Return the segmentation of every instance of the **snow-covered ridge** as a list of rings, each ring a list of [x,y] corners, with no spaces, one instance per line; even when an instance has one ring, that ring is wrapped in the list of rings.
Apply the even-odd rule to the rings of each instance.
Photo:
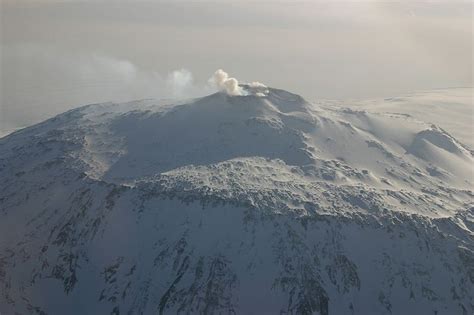
[[[256,84],[242,85],[243,95],[231,95],[221,92],[202,98],[178,102],[146,100],[120,104],[96,104],[78,108],[0,139],[0,287],[0,312],[88,313],[245,313],[394,314],[435,312],[449,314],[473,311],[474,269],[472,166],[473,156],[469,148],[443,128],[403,114],[374,112],[329,104],[312,104],[296,94]]]

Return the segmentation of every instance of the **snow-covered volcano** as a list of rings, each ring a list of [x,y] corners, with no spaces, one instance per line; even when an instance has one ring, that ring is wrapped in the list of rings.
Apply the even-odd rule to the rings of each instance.
[[[78,108],[0,139],[0,313],[90,314],[152,314],[157,313],[250,314],[468,314],[474,312],[474,209],[472,205],[472,150],[443,129],[405,114],[384,114],[335,106],[311,104],[296,94],[261,86],[242,85],[246,95],[232,96],[222,93],[178,103],[150,100],[118,104],[96,104]]]

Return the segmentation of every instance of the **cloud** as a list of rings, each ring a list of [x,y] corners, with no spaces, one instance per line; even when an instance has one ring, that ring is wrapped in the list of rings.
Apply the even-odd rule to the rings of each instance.
[[[266,85],[259,82],[253,82],[249,83],[244,86],[239,85],[239,81],[235,78],[229,77],[228,73],[221,69],[218,69],[209,80],[209,84],[214,87],[221,91],[225,92],[231,96],[239,96],[252,94],[258,96],[264,96],[268,91]]]
[[[179,70],[175,70],[168,74],[167,80],[167,85],[172,93],[173,96],[179,98],[185,97],[187,95],[193,94],[192,92],[194,84],[194,79],[192,74],[189,70],[185,69],[181,69]]]
[[[189,98],[203,96],[212,92],[212,88],[206,83],[199,85],[195,82],[192,74],[189,70],[181,69],[162,74],[152,70],[140,68],[130,60],[119,58],[98,53],[86,53],[70,51],[51,46],[34,44],[23,44],[19,45],[2,46],[2,56],[1,60],[2,76],[0,99],[0,132],[4,132],[29,125],[50,117],[75,107],[86,104],[112,101],[117,102],[148,98]]]
[[[184,68],[174,70],[164,74],[148,69],[141,68],[129,60],[99,53],[88,53],[59,49],[52,46],[35,44],[3,45],[1,63],[3,80],[1,84],[0,103],[0,133],[4,134],[15,129],[33,124],[78,106],[86,104],[106,102],[120,102],[148,98],[190,98],[203,96],[218,90],[233,96],[251,94],[264,97],[264,84],[254,82],[242,86],[237,79],[231,77],[221,69],[217,70],[208,82],[197,83],[191,71]]]
[[[237,79],[230,77],[226,72],[219,68],[214,74],[209,81],[209,83],[217,88],[218,90],[223,91],[232,96],[240,95],[244,95],[244,90],[240,87]]]
[[[268,87],[264,84],[260,82],[259,82],[256,81],[252,82],[248,85],[252,88],[264,88]]]

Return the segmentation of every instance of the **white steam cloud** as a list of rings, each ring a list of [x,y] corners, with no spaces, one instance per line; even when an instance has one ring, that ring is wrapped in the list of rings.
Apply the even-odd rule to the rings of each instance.
[[[167,88],[171,93],[173,97],[178,98],[187,97],[185,96],[196,94],[194,90],[195,90],[194,79],[192,74],[189,70],[185,69],[179,69],[181,70],[176,70],[168,74],[166,81]]]
[[[247,85],[252,89],[252,90],[248,90],[239,85],[237,78],[229,77],[228,73],[221,69],[218,69],[209,80],[209,83],[220,91],[226,92],[229,96],[236,96],[249,95],[250,93],[254,94],[258,96],[263,96],[269,91],[264,92],[260,91],[252,91],[255,89],[266,89],[265,85],[259,82],[252,82]]]
[[[9,79],[1,81],[0,102],[0,136],[19,128],[35,123],[80,105],[113,101],[117,102],[148,98],[190,98],[203,96],[213,93],[216,89],[232,96],[252,94],[258,96],[265,96],[259,92],[265,92],[261,84],[255,82],[241,86],[236,78],[232,78],[222,70],[218,70],[208,82],[197,83],[192,73],[186,69],[178,69],[163,75],[151,69],[141,68],[130,61],[100,54],[92,54],[59,50],[54,47],[30,44],[2,47],[2,76]]]
[[[217,87],[220,91],[224,91],[229,95],[235,96],[236,95],[244,95],[244,91],[243,90],[239,85],[238,80],[229,76],[226,72],[221,69],[218,69],[214,74],[210,80],[210,83]]]
[[[215,89],[205,82],[197,85],[191,72],[185,69],[180,69],[164,73],[160,73],[152,69],[142,68],[130,61],[98,53],[87,53],[62,50],[52,46],[32,44],[6,45],[1,48],[2,56],[1,65],[3,78],[9,78],[0,82],[0,136],[19,128],[30,125],[75,107],[86,104],[112,101],[117,102],[148,98],[189,98],[203,96],[212,93]]]
[[[248,85],[252,88],[266,88],[268,87],[264,84],[256,81],[252,82]]]

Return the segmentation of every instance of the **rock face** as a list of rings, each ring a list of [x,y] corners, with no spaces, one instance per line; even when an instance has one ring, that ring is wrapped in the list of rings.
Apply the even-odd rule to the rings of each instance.
[[[249,96],[230,96],[220,93],[176,104],[147,100],[121,104],[100,104],[81,107],[0,139],[0,313],[5,314],[447,314],[472,314],[474,310],[474,207],[472,203],[472,151],[442,129],[401,114],[383,114],[310,104],[299,96],[278,89],[245,86]]]

